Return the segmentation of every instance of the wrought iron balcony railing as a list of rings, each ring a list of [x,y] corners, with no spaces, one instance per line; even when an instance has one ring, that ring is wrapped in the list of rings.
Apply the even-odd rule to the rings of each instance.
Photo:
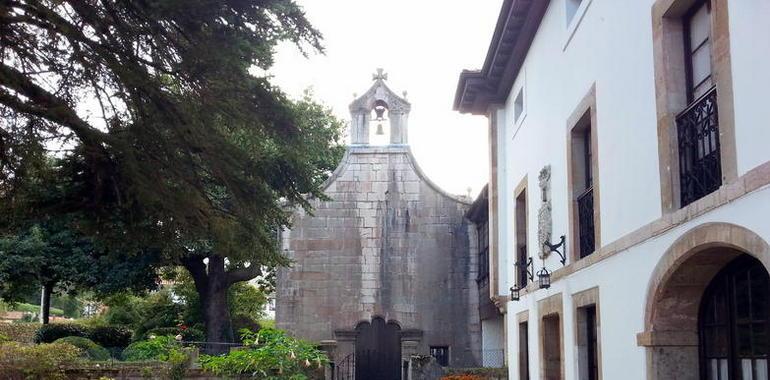
[[[676,118],[677,127],[680,183],[680,201],[682,207],[718,189],[722,184],[721,161],[719,134],[717,98],[717,93],[715,87],[695,101]]]
[[[579,252],[580,258],[586,257],[595,251],[594,204],[593,187],[590,187],[577,197],[579,241]]]

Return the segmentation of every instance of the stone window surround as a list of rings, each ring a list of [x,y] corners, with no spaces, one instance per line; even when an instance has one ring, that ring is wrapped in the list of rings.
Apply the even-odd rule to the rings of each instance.
[[[538,339],[540,363],[540,377],[544,379],[545,373],[545,354],[544,350],[545,344],[544,318],[556,315],[559,319],[559,324],[558,328],[560,349],[560,378],[564,379],[565,374],[564,339],[564,319],[562,293],[558,293],[538,301],[539,335]]]
[[[599,287],[594,287],[573,294],[572,297],[575,318],[574,319],[575,343],[579,342],[579,332],[577,314],[579,308],[581,308],[593,305],[596,309],[596,335],[597,333],[596,349],[598,372],[598,380],[602,380],[601,329],[601,317],[599,301],[600,300]]]
[[[680,209],[679,171],[676,116],[688,106],[686,86],[684,43],[682,16],[695,4],[701,0],[656,0],[652,7],[653,45],[657,118],[658,144],[662,213],[667,214]],[[737,180],[737,166],[729,33],[729,25],[727,0],[704,0],[711,3],[712,77],[717,90],[717,100],[722,178],[723,187]]]
[[[586,114],[590,112],[590,130],[592,155],[591,166],[593,186],[594,218],[594,226],[595,252],[599,250],[601,246],[600,196],[600,176],[598,162],[599,158],[597,125],[596,84],[594,83],[578,104],[567,120],[567,141],[566,145],[567,173],[568,184],[567,188],[568,200],[569,233],[567,241],[569,258],[570,263],[582,260],[580,256],[578,238],[579,228],[577,204],[576,199],[579,194],[574,193],[576,176],[572,153],[573,137],[573,131],[580,126],[580,122]]]

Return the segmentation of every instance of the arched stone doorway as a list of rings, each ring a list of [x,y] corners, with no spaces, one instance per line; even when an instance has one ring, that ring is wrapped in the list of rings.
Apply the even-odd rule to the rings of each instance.
[[[765,268],[770,267],[770,247],[761,237],[744,227],[725,223],[709,223],[697,227],[687,232],[674,243],[661,259],[652,275],[648,292],[645,321],[645,331],[638,335],[638,344],[647,347],[649,379],[700,380],[701,369],[699,335],[701,302],[707,289],[718,274],[732,262],[744,255],[752,257]]]
[[[374,317],[371,322],[360,322],[356,328],[355,356],[356,360],[355,371],[356,379],[387,380],[401,380],[401,341],[400,326],[392,321],[387,323],[381,317]]]
[[[731,262],[717,274],[706,289],[702,298],[699,319],[699,336],[700,368],[701,378],[708,380],[749,379],[770,379],[768,368],[768,348],[770,344],[770,277],[761,262],[749,255],[743,254]]]

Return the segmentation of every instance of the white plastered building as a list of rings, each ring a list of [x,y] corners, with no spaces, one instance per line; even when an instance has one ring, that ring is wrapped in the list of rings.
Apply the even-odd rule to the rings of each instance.
[[[482,69],[461,73],[454,104],[460,112],[487,116],[489,123],[490,164],[489,205],[489,296],[504,315],[504,335],[510,379],[769,379],[770,327],[770,106],[766,105],[770,83],[770,2],[761,0],[505,0]],[[538,276],[548,270],[550,287],[541,286]]]

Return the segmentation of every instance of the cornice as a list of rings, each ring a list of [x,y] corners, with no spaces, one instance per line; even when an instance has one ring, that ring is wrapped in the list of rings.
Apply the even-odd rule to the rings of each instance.
[[[502,7],[497,23],[483,66],[481,70],[464,70],[460,75],[454,101],[454,109],[464,113],[485,115],[490,104],[504,102],[510,91],[547,8],[551,0],[505,0]]]

